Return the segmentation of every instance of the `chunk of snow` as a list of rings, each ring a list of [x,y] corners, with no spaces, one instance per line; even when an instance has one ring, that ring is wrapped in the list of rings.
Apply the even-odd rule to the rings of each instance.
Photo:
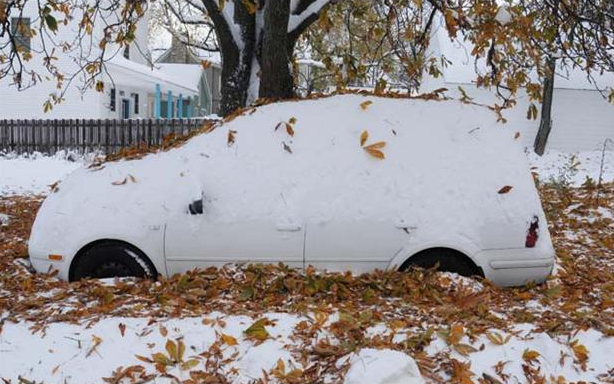
[[[511,14],[506,6],[500,6],[498,10],[496,15],[495,18],[499,23],[504,25],[509,23],[512,19],[512,15]]]
[[[350,358],[350,368],[345,377],[344,384],[421,384],[425,383],[423,378],[416,363],[411,357],[404,353],[392,350],[378,350],[366,348]]]

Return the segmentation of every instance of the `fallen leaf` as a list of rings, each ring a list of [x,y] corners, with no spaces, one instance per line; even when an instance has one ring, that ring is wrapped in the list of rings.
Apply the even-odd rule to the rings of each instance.
[[[121,322],[118,326],[119,329],[122,336],[123,338],[125,334],[126,325],[122,323]]]
[[[262,318],[253,323],[249,328],[244,331],[248,338],[253,339],[260,341],[263,341],[269,338],[269,333],[265,330],[265,325],[269,324],[269,320],[265,318]]]
[[[238,342],[236,338],[232,336],[226,334],[222,334],[221,337],[222,341],[226,344],[230,346],[233,346],[238,344]]]
[[[540,357],[540,355],[537,351],[526,349],[525,349],[522,356],[523,360],[530,362],[535,360]]]
[[[360,138],[360,145],[364,147],[365,144],[368,139],[369,135],[367,131],[366,130],[362,132]]]
[[[369,145],[364,148],[367,149],[382,149],[386,146],[386,142],[382,141]]]
[[[360,104],[360,106],[363,111],[367,109],[372,103],[373,105],[373,101],[369,100],[366,101]]]
[[[237,132],[233,130],[229,130],[228,133],[227,141],[227,145],[230,147],[231,146],[235,143],[236,139],[236,136],[235,136]]]
[[[505,194],[509,193],[512,189],[514,187],[510,186],[503,186],[498,192],[498,194]]]
[[[365,148],[365,151],[371,155],[371,156],[381,160],[385,159],[385,156],[383,152],[379,150],[375,149],[373,149]]]

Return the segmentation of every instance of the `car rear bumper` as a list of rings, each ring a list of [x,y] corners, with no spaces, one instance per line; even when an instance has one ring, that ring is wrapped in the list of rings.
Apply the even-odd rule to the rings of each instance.
[[[500,286],[508,287],[511,286],[520,286],[531,282],[540,283],[546,280],[553,270],[555,257],[553,250],[523,248],[525,249],[508,249],[486,250],[479,253],[477,257],[484,272],[485,277]]]

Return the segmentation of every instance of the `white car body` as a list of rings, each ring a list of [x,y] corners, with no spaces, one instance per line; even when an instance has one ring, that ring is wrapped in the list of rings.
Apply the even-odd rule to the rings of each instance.
[[[317,100],[271,104],[194,138],[182,146],[137,160],[106,163],[103,167],[81,169],[68,176],[44,202],[35,221],[29,245],[32,263],[39,272],[57,269],[61,278],[68,280],[76,257],[99,240],[115,240],[130,244],[146,255],[160,274],[170,275],[199,267],[220,266],[230,263],[284,263],[300,269],[309,265],[328,270],[348,270],[357,273],[378,269],[397,269],[418,252],[442,247],[459,252],[481,269],[486,278],[503,287],[544,281],[554,266],[554,254],[546,219],[523,152],[513,136],[515,132],[497,123],[494,114],[484,108],[451,101],[427,101],[346,95]],[[385,140],[384,161],[369,155],[359,142],[363,130],[370,132],[366,145]],[[525,247],[527,232],[535,217],[539,224],[539,237],[534,247]],[[204,214],[194,216],[187,211],[188,203],[203,198]],[[296,117],[292,136],[281,123],[290,121]],[[374,103],[366,108],[359,107],[366,99]],[[513,187],[506,193],[501,193],[504,186]]]

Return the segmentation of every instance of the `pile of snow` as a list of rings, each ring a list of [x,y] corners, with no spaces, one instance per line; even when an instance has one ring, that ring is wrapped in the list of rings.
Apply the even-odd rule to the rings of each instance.
[[[404,353],[392,350],[379,350],[364,348],[359,353],[350,357],[350,367],[345,377],[344,384],[423,384],[425,382],[415,361],[409,356]]]
[[[88,237],[82,231],[91,230],[91,223],[96,222],[99,227],[125,231],[129,238],[140,238],[150,225],[177,220],[200,222],[186,215],[187,204],[204,196],[205,219],[212,224],[256,221],[277,223],[304,221],[323,224],[339,218],[351,221],[367,218],[374,221],[403,223],[427,233],[460,233],[466,238],[481,240],[476,223],[484,223],[492,228],[501,225],[517,229],[517,237],[510,236],[510,241],[524,241],[527,223],[541,211],[539,198],[528,170],[529,166],[519,143],[514,140],[514,130],[496,122],[496,115],[485,108],[453,101],[430,101],[345,95],[321,99],[267,105],[248,115],[240,117],[169,151],[150,155],[138,160],[107,163],[99,168],[83,168],[73,172],[45,202],[41,211],[62,212],[41,227],[56,229],[50,238],[62,238],[67,235]],[[385,142],[380,149],[385,155],[385,161],[373,157],[360,145],[363,130],[369,133],[364,146]],[[505,185],[514,187],[509,193],[498,193]]]
[[[80,168],[87,159],[81,156],[63,151],[59,151],[55,156],[46,156],[39,153],[19,156],[13,153],[5,154],[0,154],[0,196],[5,195],[44,194],[49,193],[49,186],[63,178],[68,174],[76,169]]]
[[[610,182],[614,181],[614,145],[613,148],[602,151],[586,151],[574,153],[565,153],[557,151],[548,151],[541,157],[535,154],[533,151],[527,150],[527,155],[532,166],[532,170],[538,174],[540,181],[547,183],[548,182],[564,183],[574,186],[581,186],[588,178],[592,179],[595,183],[599,181],[600,174],[603,182]]]

